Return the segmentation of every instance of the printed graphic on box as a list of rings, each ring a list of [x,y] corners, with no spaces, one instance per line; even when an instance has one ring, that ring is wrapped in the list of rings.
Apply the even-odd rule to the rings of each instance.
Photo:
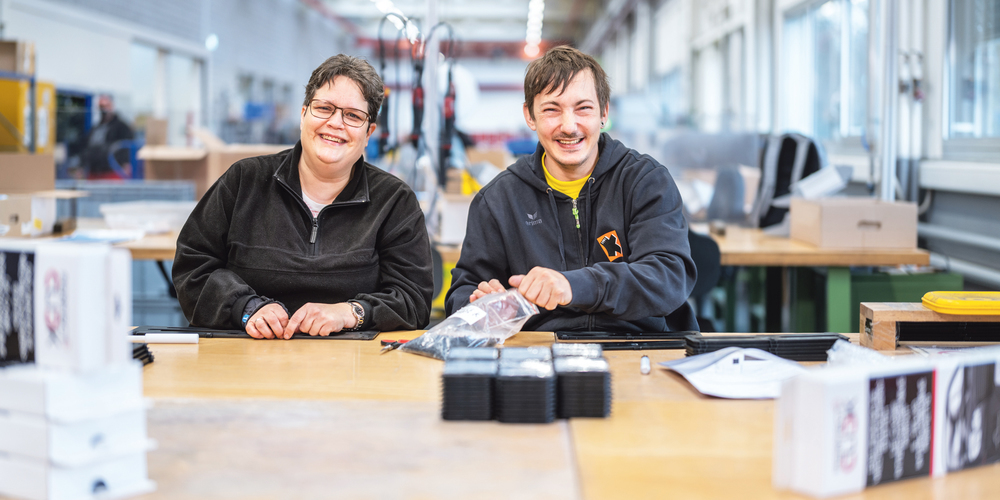
[[[44,336],[49,343],[67,348],[69,340],[66,330],[66,322],[69,318],[67,295],[67,273],[62,269],[55,267],[45,268],[42,278],[43,314],[44,323],[38,326],[44,326],[45,330]]]
[[[868,473],[867,485],[871,486],[891,481],[918,476],[926,476],[930,474],[933,410],[933,394],[934,386],[933,371],[872,379],[869,383]]]
[[[856,412],[857,399],[852,398],[841,401],[834,402],[835,421],[834,440],[836,459],[837,473],[844,474],[850,474],[861,461],[858,439],[860,433],[858,416]]]
[[[15,363],[29,363],[34,361],[33,298],[34,255],[30,253],[6,250],[0,252],[0,366]]]
[[[945,399],[944,429],[945,461],[948,472],[1000,461],[1000,396],[998,374],[994,363],[969,366],[960,366],[953,370],[942,370],[939,374]]]

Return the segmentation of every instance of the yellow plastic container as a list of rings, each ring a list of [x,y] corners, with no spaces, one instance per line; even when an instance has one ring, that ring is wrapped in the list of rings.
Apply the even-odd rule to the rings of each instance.
[[[925,294],[922,298],[922,304],[929,309],[943,314],[962,315],[1000,315],[1000,292],[976,292],[954,291],[933,291]]]

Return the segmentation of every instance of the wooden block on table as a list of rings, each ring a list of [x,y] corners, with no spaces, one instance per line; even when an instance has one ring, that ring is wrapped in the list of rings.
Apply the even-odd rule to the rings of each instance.
[[[860,306],[860,344],[877,350],[895,350],[900,340],[900,323],[1000,323],[1000,317],[993,315],[959,315],[943,314],[929,309],[920,303],[872,303],[862,302]],[[941,342],[953,341],[953,339],[941,338]]]

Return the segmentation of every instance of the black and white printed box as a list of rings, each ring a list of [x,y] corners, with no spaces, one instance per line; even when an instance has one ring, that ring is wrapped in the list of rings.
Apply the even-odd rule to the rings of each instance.
[[[785,382],[775,413],[773,486],[821,497],[857,492],[866,487],[919,476],[940,476],[949,472],[1000,461],[1000,374],[997,369],[1000,349],[986,349],[962,354],[901,360],[887,365],[820,368]]]
[[[129,411],[143,405],[142,390],[142,362],[132,360],[124,364],[112,365],[85,373],[46,369],[33,365],[17,365],[0,370],[0,410],[38,416],[60,422],[74,422]]]
[[[103,244],[82,244],[13,240],[0,242],[0,365],[33,362],[41,366],[82,371],[91,370],[105,365],[125,363],[132,358],[128,335],[131,324],[131,256],[127,250],[115,249]]]
[[[155,444],[147,438],[146,417],[146,408],[141,406],[130,410],[77,421],[60,421],[48,419],[37,415],[6,411],[0,412],[0,454],[5,454],[13,458],[22,458],[45,461],[65,467],[77,467],[110,459],[115,457],[147,451]]]
[[[0,454],[0,494],[31,500],[55,500],[108,499],[128,497],[149,492],[155,490],[155,483],[148,479],[146,451],[78,467],[62,467],[46,461],[11,457]]]

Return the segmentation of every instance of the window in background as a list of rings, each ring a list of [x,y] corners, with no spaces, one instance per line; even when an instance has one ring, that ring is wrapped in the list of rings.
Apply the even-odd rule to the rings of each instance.
[[[659,125],[665,128],[681,127],[690,125],[690,118],[687,94],[684,87],[684,73],[681,68],[676,68],[660,78],[659,84],[661,112]]]
[[[695,81],[693,92],[695,126],[698,130],[708,133],[717,133],[723,130],[725,103],[725,67],[724,40],[720,40],[708,45],[696,53],[693,62]]]
[[[131,81],[130,102],[127,110],[122,109],[127,117],[132,119],[137,127],[143,127],[146,120],[154,116],[154,94],[155,90],[156,68],[158,53],[157,49],[151,46],[138,43],[132,43],[130,49],[130,75]],[[116,103],[120,109],[124,103]]]
[[[995,0],[952,0],[950,7],[950,33],[951,38],[948,85],[948,138],[979,138],[1000,137],[1000,4]]]
[[[782,128],[812,136],[827,144],[862,135],[866,118],[868,78],[867,73],[868,0],[829,0],[789,11],[785,14],[782,37],[781,67],[782,79],[779,100]]]
[[[192,145],[190,127],[195,126],[203,126],[201,118],[201,61],[182,54],[172,53],[167,56],[166,67],[166,84],[168,127],[168,144],[179,145]]]

